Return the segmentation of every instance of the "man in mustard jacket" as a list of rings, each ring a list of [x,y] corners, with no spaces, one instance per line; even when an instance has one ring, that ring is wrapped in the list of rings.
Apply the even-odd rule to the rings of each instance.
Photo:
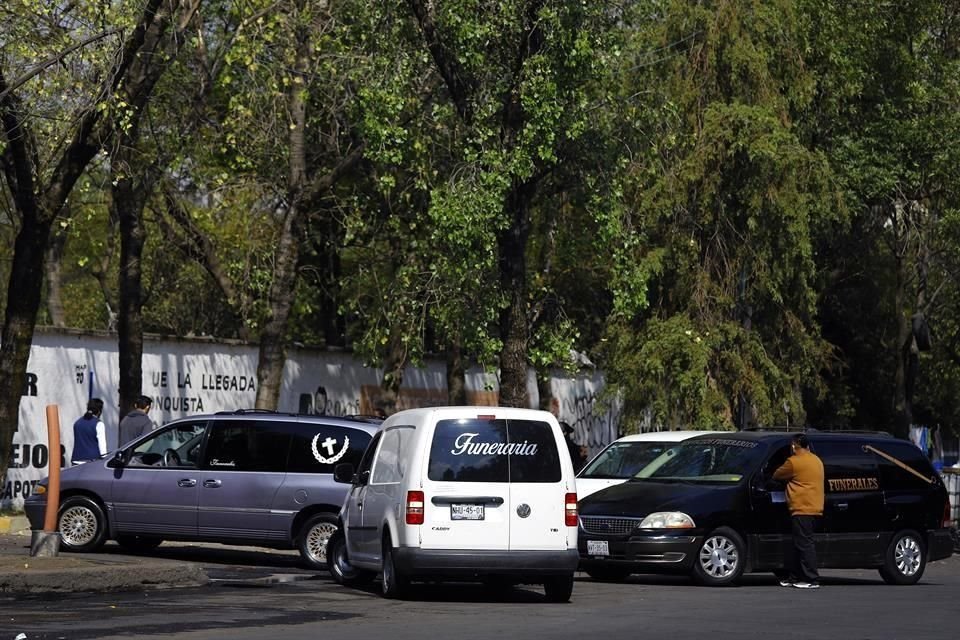
[[[774,479],[786,482],[786,496],[791,515],[794,551],[788,579],[781,581],[781,585],[809,589],[819,589],[819,578],[815,545],[813,534],[818,519],[822,516],[824,508],[824,469],[822,461],[811,452],[809,440],[805,434],[796,434],[791,444],[792,455],[773,474]]]

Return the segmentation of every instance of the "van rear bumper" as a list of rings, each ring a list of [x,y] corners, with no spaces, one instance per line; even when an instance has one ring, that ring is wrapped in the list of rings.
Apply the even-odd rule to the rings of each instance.
[[[398,570],[412,577],[471,577],[491,575],[525,578],[537,576],[569,575],[576,570],[579,560],[577,549],[550,551],[509,551],[422,549],[413,547],[398,547],[394,553],[394,561]]]
[[[928,560],[933,561],[948,558],[953,554],[953,540],[949,529],[944,528],[929,531],[927,538]]]

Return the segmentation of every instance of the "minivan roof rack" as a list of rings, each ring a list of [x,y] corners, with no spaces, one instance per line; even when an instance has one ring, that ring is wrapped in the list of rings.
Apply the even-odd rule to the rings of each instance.
[[[818,428],[802,425],[795,426],[763,426],[749,427],[740,430],[747,432],[774,432],[799,433],[849,434],[870,435],[885,437],[894,437],[889,432],[878,430],[850,429],[842,428]]]

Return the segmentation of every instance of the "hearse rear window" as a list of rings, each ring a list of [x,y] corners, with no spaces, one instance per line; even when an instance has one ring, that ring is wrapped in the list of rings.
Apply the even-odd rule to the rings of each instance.
[[[445,420],[438,422],[434,433],[429,461],[428,478],[435,481],[539,483],[561,481],[560,463],[554,435],[549,423],[537,421],[515,421],[467,419],[463,420]]]

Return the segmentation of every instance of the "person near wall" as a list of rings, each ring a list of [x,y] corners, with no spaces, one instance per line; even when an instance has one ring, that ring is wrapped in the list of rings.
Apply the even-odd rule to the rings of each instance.
[[[121,445],[125,445],[143,435],[147,434],[157,427],[147,415],[152,406],[152,401],[148,396],[140,395],[133,403],[134,408],[121,420],[119,427],[119,441]]]
[[[86,413],[75,421],[73,428],[74,441],[71,458],[72,464],[77,465],[99,458],[107,453],[105,425],[101,419],[104,403],[100,398],[92,398],[88,401]]]
[[[823,514],[825,497],[823,461],[811,451],[809,440],[805,434],[796,434],[791,443],[791,455],[773,474],[774,480],[786,481],[786,497],[791,516],[793,547],[789,565],[790,575],[780,581],[781,586],[791,586],[803,589],[819,589],[818,565],[814,537],[814,530]]]

